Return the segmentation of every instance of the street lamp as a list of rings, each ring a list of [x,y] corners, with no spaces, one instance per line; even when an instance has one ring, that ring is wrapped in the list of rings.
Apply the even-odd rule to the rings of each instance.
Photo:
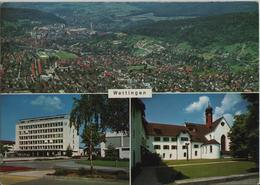
[[[185,143],[185,144],[187,151],[187,156],[186,154],[187,158],[187,162],[189,159],[189,153],[188,149],[189,143]]]

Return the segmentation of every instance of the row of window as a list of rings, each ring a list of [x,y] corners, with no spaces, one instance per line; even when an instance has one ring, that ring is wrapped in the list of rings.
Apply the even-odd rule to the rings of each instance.
[[[162,137],[162,141],[165,142],[173,141],[177,141],[177,138],[175,137]],[[189,138],[187,137],[181,137],[181,139],[180,137],[181,141],[189,141]],[[156,142],[161,141],[161,137],[154,137],[154,141],[158,141]]]
[[[63,143],[63,140],[62,139],[59,139],[55,140],[38,140],[34,141],[36,140],[32,141],[20,141],[19,144],[22,145],[37,144],[46,144],[55,143],[53,144],[58,143]]]
[[[163,149],[165,150],[169,150],[171,147],[172,150],[176,150],[177,149],[177,145],[163,145]],[[161,145],[154,145],[154,149],[156,150],[160,150],[161,149]],[[200,146],[198,144],[194,144],[193,146],[194,148],[198,148]],[[184,145],[183,144],[182,149],[187,149],[187,147],[188,146]]]
[[[39,124],[29,125],[19,126],[19,128],[20,130],[27,129],[43,128],[50,127],[54,127],[63,126],[63,122],[54,122],[52,123],[47,123]]]
[[[175,158],[178,156],[175,157],[174,154],[169,154],[169,157],[170,159]],[[164,159],[166,158],[166,154],[164,152],[161,157]],[[198,156],[198,151],[194,151],[194,156]],[[183,154],[183,157],[187,157],[187,153],[185,151]]]
[[[31,134],[46,133],[59,132],[63,132],[63,128],[57,128],[53,129],[47,129],[33,130],[29,131],[31,130],[27,131],[19,131],[19,133],[20,135]]]
[[[46,135],[40,135],[26,136],[19,136],[19,139],[22,140],[38,139],[53,138],[62,138],[63,136],[63,134],[48,134]]]
[[[50,145],[48,146],[22,146],[18,148],[21,150],[34,150],[49,149],[62,149],[63,147],[63,145]]]
[[[202,147],[202,152],[203,154],[207,154],[208,150],[208,149],[207,145],[206,147]],[[212,153],[213,152],[213,148],[211,144],[209,147],[209,153]]]

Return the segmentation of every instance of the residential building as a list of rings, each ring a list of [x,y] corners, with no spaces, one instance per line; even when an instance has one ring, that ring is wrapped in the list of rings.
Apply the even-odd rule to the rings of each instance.
[[[106,157],[106,151],[111,147],[115,148],[118,152],[118,158],[121,159],[129,159],[130,157],[129,139],[129,135],[126,134],[122,132],[117,133],[115,132],[107,132],[105,136],[106,138],[106,142],[102,142],[100,145],[101,151],[101,157]]]
[[[66,155],[66,151],[68,147],[73,151],[73,155],[79,155],[79,137],[77,134],[77,130],[72,125],[70,128],[70,121],[68,115],[57,115],[55,116],[49,116],[32,118],[24,119],[19,120],[16,126],[16,133],[15,150],[18,155],[31,156],[61,156]]]

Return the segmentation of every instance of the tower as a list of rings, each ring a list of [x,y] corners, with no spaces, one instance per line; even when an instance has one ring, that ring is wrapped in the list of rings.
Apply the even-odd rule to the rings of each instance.
[[[213,113],[212,115],[213,109],[210,105],[209,103],[208,106],[205,111],[206,122],[206,126],[207,128],[211,128],[213,120]]]

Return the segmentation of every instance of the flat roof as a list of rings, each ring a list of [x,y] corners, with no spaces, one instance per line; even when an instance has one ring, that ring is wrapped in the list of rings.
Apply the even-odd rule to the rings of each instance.
[[[67,114],[62,114],[58,115],[46,116],[36,117],[30,118],[20,119],[19,122],[20,123],[30,122],[33,121],[48,120],[60,118],[69,118],[69,115]]]

